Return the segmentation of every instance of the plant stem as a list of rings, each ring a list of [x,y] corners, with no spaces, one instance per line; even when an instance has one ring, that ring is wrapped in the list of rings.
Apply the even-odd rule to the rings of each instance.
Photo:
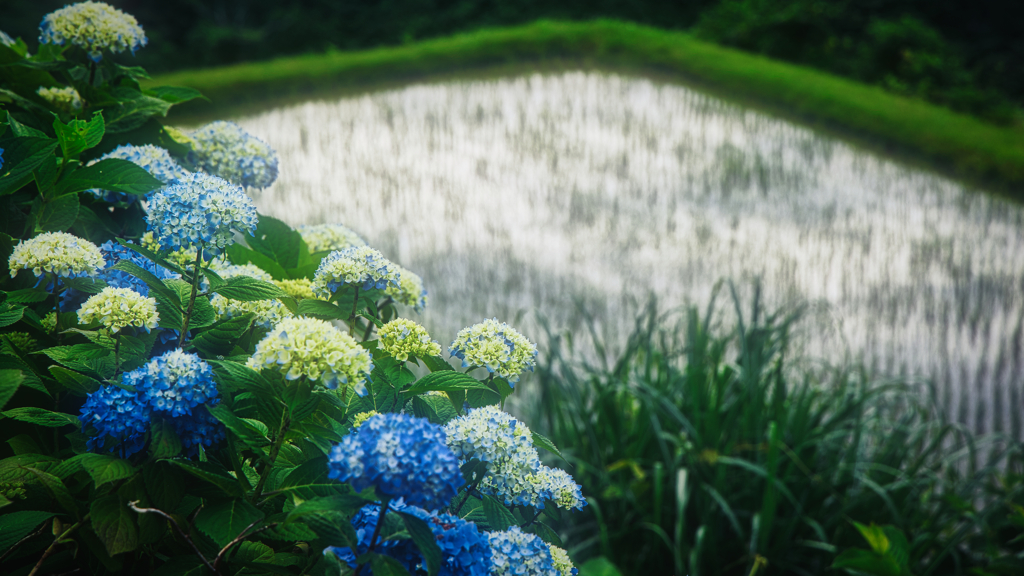
[[[115,369],[114,376],[115,380],[120,370],[119,354],[120,340],[120,330],[115,336],[115,346],[114,350],[115,360]]]
[[[367,552],[372,552],[374,549],[378,539],[390,501],[385,498],[381,503],[381,510]],[[360,572],[365,564],[360,564],[356,569],[355,576],[359,576]]]
[[[260,497],[264,487],[278,455],[288,429],[290,425],[290,420],[287,407],[282,415],[282,422],[277,437],[276,437],[269,456],[269,460],[261,474],[257,485],[252,496],[251,501],[256,502]]]
[[[178,346],[180,349],[184,344],[187,337],[189,321],[194,309],[194,304],[196,299],[201,276],[200,271],[200,265],[202,257],[203,246],[201,242],[197,247],[197,254],[194,269],[192,283],[192,288],[188,306],[183,319]]]
[[[58,544],[81,526],[89,518],[89,514],[82,518],[82,519],[74,524],[55,538],[49,547],[45,551],[28,576],[33,576],[38,572],[46,558],[51,554],[52,554]]]
[[[89,79],[88,83],[90,87],[93,86],[96,69],[96,63],[91,61],[90,62],[90,68]]]
[[[466,496],[453,513],[454,516],[458,516],[459,513],[466,503],[470,497],[473,491],[475,491],[479,484],[482,478],[475,481],[473,485],[468,489],[467,488]]]
[[[134,511],[138,513],[155,513],[167,519],[175,528],[182,537],[191,547],[195,553],[201,560],[205,566],[213,572],[216,573],[215,569],[201,552],[191,539],[186,532],[182,530],[180,526],[172,516],[156,508],[141,508],[137,506],[139,500],[128,502],[128,506]]]
[[[353,301],[352,311],[351,311],[348,323],[350,335],[354,337],[355,331],[355,320],[357,307],[358,305],[359,288],[358,285],[355,289],[355,293]]]

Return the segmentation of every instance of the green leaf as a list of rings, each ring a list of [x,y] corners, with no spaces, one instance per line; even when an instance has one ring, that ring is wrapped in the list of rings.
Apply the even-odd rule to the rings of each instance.
[[[456,369],[449,363],[440,356],[435,356],[433,357],[426,357],[420,358],[431,372],[446,371],[453,371]]]
[[[622,576],[622,574],[606,557],[600,556],[595,558],[592,558],[579,567],[579,576]]]
[[[43,485],[65,510],[72,514],[77,518],[79,514],[78,504],[72,496],[69,490],[59,478],[47,472],[31,467],[24,467],[24,469]]]
[[[408,570],[400,563],[396,559],[386,556],[374,553],[369,553],[371,570],[374,576],[409,576]]]
[[[560,451],[551,440],[544,436],[535,432],[532,432],[532,442],[535,447],[541,448],[554,454],[567,463],[568,463]]]
[[[272,299],[284,297],[288,297],[288,294],[274,284],[248,276],[237,276],[227,280],[226,284],[213,289],[212,291],[232,300],[245,301],[255,301]]]
[[[208,297],[198,295],[194,302],[192,314],[189,325],[189,330],[203,328],[212,325],[216,320],[216,311],[211,305]],[[191,295],[192,287],[189,283],[179,279],[171,279],[165,281],[165,285],[177,291],[179,299],[178,302],[179,308],[184,311],[188,308],[189,300]],[[157,298],[159,304],[161,299]],[[165,326],[162,322],[160,326]]]
[[[171,104],[180,104],[198,98],[208,101],[210,100],[204,96],[197,90],[192,88],[175,86],[161,86],[145,90],[143,93],[149,96],[153,96]]]
[[[272,442],[258,430],[250,424],[234,415],[229,408],[222,403],[212,406],[208,406],[207,409],[211,415],[225,425],[226,428],[248,446],[256,448],[268,445]]]
[[[485,495],[483,499],[483,510],[486,521],[492,530],[502,531],[517,523],[515,518],[504,505],[492,496]]]
[[[433,533],[425,521],[417,517],[407,513],[399,512],[407,531],[425,559],[429,576],[435,576],[439,571],[443,558],[441,550],[436,541]]]
[[[11,303],[36,303],[41,302],[48,298],[49,294],[43,290],[33,289],[24,289],[7,292],[6,302]]]
[[[357,550],[358,537],[347,515],[336,512],[319,512],[304,517],[305,524],[316,533],[318,537],[330,546],[347,547]]]
[[[878,526],[872,523],[869,527],[854,521],[853,523],[858,530],[867,541],[872,550],[879,554],[885,554],[889,551],[890,543],[882,527]]]
[[[463,373],[452,371],[438,371],[426,375],[417,381],[403,393],[407,398],[412,396],[421,394],[425,392],[432,391],[481,390],[494,393],[485,384]]]
[[[271,257],[247,248],[237,242],[229,246],[226,251],[232,263],[240,265],[250,263],[269,273],[274,279],[279,280],[290,278],[289,274]]]
[[[289,523],[310,515],[326,512],[338,512],[344,514],[353,513],[368,504],[367,500],[355,495],[336,495],[325,497],[320,497],[304,501],[288,513],[285,522]]]
[[[48,138],[30,137],[16,137],[16,138],[0,140],[0,147],[4,148],[4,164],[0,171],[0,195],[8,194],[15,191],[32,179],[32,173],[46,158],[52,155],[58,144],[56,140]]]
[[[81,454],[83,467],[93,480],[97,487],[107,483],[131,477],[135,474],[135,470],[128,461],[108,455],[96,454]]]
[[[49,136],[44,132],[31,127],[26,126],[20,122],[12,115],[8,115],[7,118],[8,123],[12,130],[12,133],[17,137],[30,137],[45,138],[49,139]]]
[[[61,161],[55,156],[46,159],[34,170],[33,175],[36,182],[37,189],[44,197],[48,197],[52,195],[53,188],[60,171],[59,168]]]
[[[228,500],[209,504],[204,507],[195,520],[195,526],[212,539],[221,547],[225,546],[235,538],[243,533],[246,528],[264,518],[264,514],[257,508],[242,500]]]
[[[838,555],[830,567],[834,569],[842,569],[859,573],[869,574],[873,576],[900,576],[900,567],[894,558],[870,551],[858,549],[848,549]]]
[[[104,378],[112,376],[114,367],[112,361],[113,353],[104,347],[94,344],[77,344],[70,346],[61,346],[48,348],[42,351],[53,360],[71,369],[88,373],[95,373]],[[96,362],[107,358],[111,359],[109,367]]]
[[[62,279],[62,283],[65,287],[74,289],[87,294],[97,294],[109,285],[104,280],[96,278],[84,277],[77,278],[72,278]]]
[[[154,115],[165,116],[172,104],[162,99],[146,95],[139,91],[132,88],[123,87],[112,90],[112,96],[119,101],[119,105],[109,108],[105,111],[108,118],[107,131],[111,133],[125,132],[140,127]]]
[[[55,513],[39,511],[20,511],[0,516],[0,554],[4,554],[13,546],[23,538],[35,530],[40,524],[56,515]]]
[[[102,113],[96,111],[91,120],[87,121],[74,119],[67,124],[62,123],[59,118],[55,116],[53,126],[65,158],[70,159],[77,157],[82,152],[99,144],[105,131],[105,127]]]
[[[20,306],[8,308],[5,302],[4,304],[0,305],[0,327],[6,327],[20,321],[24,313],[25,308]]]
[[[236,344],[252,323],[254,315],[250,313],[221,320],[215,323],[210,327],[195,336],[192,341],[198,349],[211,356],[225,355],[229,354]]]
[[[71,425],[80,427],[81,423],[77,417],[69,414],[54,412],[40,408],[34,407],[21,407],[2,412],[4,416],[16,420],[53,428]]]
[[[328,320],[348,320],[350,310],[343,310],[336,305],[325,301],[312,299],[304,299],[298,302],[298,313],[302,316],[308,316]]]
[[[440,425],[444,425],[457,416],[457,415],[448,397],[444,396],[425,395],[412,397],[412,406],[414,414],[419,417],[428,419],[433,423]]]
[[[150,272],[139,266],[127,260],[119,260],[111,269],[126,272],[140,279],[153,291],[172,303],[179,298],[177,292],[166,286],[163,281]],[[180,300],[178,303],[180,310]]]
[[[301,242],[301,234],[282,221],[263,214],[259,214],[259,220],[253,238],[247,238],[247,242],[254,250],[272,258],[282,267],[286,269],[298,267]]]
[[[345,485],[328,477],[327,456],[321,456],[306,461],[290,472],[281,483],[277,489],[306,500],[310,500],[320,497],[328,497],[342,495],[343,491],[349,490]]]
[[[213,487],[221,494],[234,498],[239,498],[243,495],[240,487],[236,479],[231,476],[221,467],[215,465],[209,462],[200,462],[196,463],[180,460],[165,460],[187,472],[196,478]]]
[[[38,215],[37,220],[39,228],[45,231],[63,231],[71,227],[77,221],[80,205],[77,194],[68,194],[47,200],[43,199]]]
[[[106,548],[107,552],[110,556],[134,550],[138,545],[138,529],[134,517],[136,513],[129,508],[124,500],[114,493],[94,499],[90,508],[92,527]]]
[[[66,194],[93,189],[99,189],[138,195],[143,195],[163,187],[164,183],[151,175],[143,168],[133,162],[116,158],[108,158],[91,165],[79,168],[60,180],[57,185],[58,194]]]
[[[25,376],[21,370],[11,369],[0,370],[0,408],[1,410],[12,397],[24,380]]]

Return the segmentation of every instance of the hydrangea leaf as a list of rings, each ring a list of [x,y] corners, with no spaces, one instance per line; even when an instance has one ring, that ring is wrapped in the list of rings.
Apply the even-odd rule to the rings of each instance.
[[[426,375],[418,380],[407,390],[403,392],[404,396],[409,397],[431,391],[482,390],[493,393],[485,384],[465,374],[453,371],[438,371]]]
[[[145,169],[130,161],[117,158],[108,158],[91,165],[79,168],[60,180],[57,185],[57,193],[62,194],[68,194],[93,189],[98,189],[137,195],[143,195],[163,187],[164,183],[151,175]]]
[[[128,461],[113,456],[89,453],[80,455],[83,467],[93,480],[97,487],[107,483],[122,479],[129,478],[135,474],[135,470]]]
[[[9,418],[42,426],[55,428],[69,425],[82,426],[78,418],[72,415],[58,412],[53,412],[45,409],[34,407],[24,407],[20,408],[16,408],[2,412],[3,415]]]
[[[62,231],[72,226],[77,219],[80,207],[78,196],[74,194],[66,194],[50,200],[39,199],[38,209],[33,208],[38,227],[45,231]]]
[[[395,559],[388,556],[374,553],[370,553],[370,564],[372,571],[375,576],[409,576],[408,570],[399,562]]]
[[[302,238],[300,233],[282,221],[272,217],[260,214],[254,237],[248,239],[249,244],[256,251],[270,257],[284,269],[296,268],[299,264],[299,257]]]
[[[260,510],[245,501],[236,499],[207,504],[195,519],[195,526],[215,541],[217,545],[223,547],[245,531],[250,525],[263,519],[264,515]]]
[[[298,311],[299,315],[328,320],[346,320],[349,316],[349,311],[343,309],[337,305],[320,300],[310,299],[303,299],[298,304]]]
[[[242,496],[242,491],[235,478],[231,476],[221,467],[209,462],[200,462],[196,463],[180,460],[167,460],[167,461],[190,474],[216,490],[214,491],[221,496],[226,495],[233,498],[238,498]]]
[[[125,132],[138,128],[154,115],[166,116],[172,104],[160,98],[147,95],[133,88],[121,87],[112,91],[112,96],[119,101],[119,105],[106,109],[110,119],[107,124],[107,131],[111,133]]]
[[[306,525],[314,531],[320,539],[330,546],[349,547],[355,549],[359,540],[357,535],[349,520],[348,515],[335,512],[319,512],[303,518]]]
[[[19,511],[0,516],[0,554],[4,553],[43,522],[56,515],[55,513],[39,511]]]
[[[516,524],[516,519],[500,501],[489,495],[485,495],[483,499],[483,509],[486,522],[492,530],[506,530],[511,526]]]
[[[441,550],[436,541],[434,534],[425,521],[411,514],[402,512],[398,512],[404,523],[407,531],[423,556],[427,565],[429,576],[436,576],[439,571],[443,559]]]
[[[32,173],[45,159],[52,155],[59,143],[54,139],[28,136],[5,139],[2,146],[4,150],[3,156],[4,160],[3,169],[0,169],[0,195],[8,194],[15,191],[32,179]]]
[[[46,488],[57,502],[67,511],[76,517],[80,517],[78,503],[72,496],[69,490],[59,478],[47,472],[31,467],[26,467],[25,470],[31,474],[40,483]]]
[[[105,123],[101,112],[95,112],[92,118],[88,121],[75,119],[66,124],[62,122],[58,117],[54,117],[53,127],[57,136],[61,148],[66,159],[75,158],[84,151],[99,144],[105,132]]]
[[[213,289],[212,291],[232,300],[245,301],[255,301],[287,297],[289,295],[272,283],[246,276],[236,276],[228,279],[225,284]]]
[[[49,371],[58,382],[68,390],[77,395],[84,396],[96,391],[101,385],[99,381],[93,378],[75,371],[59,366],[54,365],[49,367]],[[1,408],[3,403],[0,403]]]
[[[21,370],[9,369],[0,370],[0,408],[1,410],[14,394],[25,378]]]
[[[153,96],[171,104],[180,104],[197,98],[209,101],[201,92],[193,88],[176,86],[159,86],[144,91],[144,95]],[[148,78],[148,74],[144,77]]]
[[[134,550],[138,545],[138,529],[134,517],[135,513],[128,508],[127,502],[115,494],[100,497],[93,501],[90,510],[92,527],[97,535],[104,544],[110,556]]]
[[[207,329],[196,335],[192,340],[193,344],[201,351],[211,356],[224,355],[228,354],[252,323],[254,317],[252,313],[223,319],[217,322]]]
[[[225,425],[225,427],[249,447],[255,449],[259,452],[258,448],[270,444],[270,440],[254,427],[250,424],[234,415],[230,409],[222,403],[217,405],[208,407],[209,413],[215,418]]]
[[[336,495],[325,497],[320,497],[304,501],[293,509],[287,516],[285,521],[290,523],[310,515],[325,512],[337,512],[345,514],[353,513],[367,504],[366,500],[356,495],[348,494],[346,495]]]
[[[554,454],[567,463],[568,462],[554,443],[546,437],[536,432],[532,432],[532,441],[534,446],[548,451]]]

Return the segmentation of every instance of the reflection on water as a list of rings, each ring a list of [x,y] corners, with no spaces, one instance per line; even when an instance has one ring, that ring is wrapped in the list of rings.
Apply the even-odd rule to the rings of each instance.
[[[665,305],[706,302],[716,281],[725,276],[743,282],[762,277],[769,303],[814,302],[807,351],[832,360],[861,359],[881,373],[931,376],[953,416],[982,430],[1006,430],[1020,436],[1024,294],[1024,211],[1018,206],[964,189],[959,183],[892,162],[799,127],[680,87],[591,72],[421,86],[329,102],[306,103],[239,120],[241,124],[279,150],[282,178],[256,200],[260,210],[293,224],[339,222],[349,225],[388,256],[424,277],[432,302],[421,320],[444,345],[460,328],[490,316],[512,322],[535,341],[541,335],[531,312],[540,309],[557,328],[578,327],[578,302],[600,318],[603,330],[611,335],[631,325],[637,302],[654,292]]]

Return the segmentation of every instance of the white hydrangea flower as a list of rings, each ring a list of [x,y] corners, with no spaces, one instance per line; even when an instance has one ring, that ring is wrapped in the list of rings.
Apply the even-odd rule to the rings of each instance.
[[[109,328],[111,332],[117,332],[127,326],[131,326],[144,329],[147,333],[158,326],[159,314],[156,308],[156,299],[144,296],[129,288],[108,287],[87,299],[78,312],[79,321],[84,324],[97,322]]]
[[[313,293],[312,284],[312,280],[305,278],[294,279],[273,280],[273,283],[279,287],[291,297],[297,299],[321,299]]]
[[[360,395],[364,395],[366,376],[372,371],[373,366],[369,352],[361,347],[351,336],[338,330],[328,322],[312,318],[286,318],[278,323],[256,346],[255,352],[248,362],[249,367],[259,371],[271,369],[280,372],[290,381],[304,376],[313,381],[320,381],[326,388],[335,389],[339,384],[345,384],[352,388]]]
[[[440,355],[441,351],[439,344],[431,339],[425,328],[413,321],[399,318],[391,321],[380,328],[378,332],[380,348],[399,361],[406,361],[409,356],[426,357]]]
[[[581,488],[568,473],[563,470],[542,465],[538,471],[528,476],[527,481],[531,486],[529,492],[532,506],[542,509],[544,500],[550,500],[558,507],[568,510],[573,509],[580,510],[587,504],[582,496]]]
[[[20,242],[13,250],[8,262],[12,278],[16,277],[19,270],[30,269],[36,277],[40,277],[45,273],[52,273],[61,277],[95,276],[106,265],[100,250],[95,244],[65,232],[48,232]]]
[[[397,266],[388,260],[378,251],[366,246],[348,248],[333,252],[323,259],[315,273],[312,284],[314,294],[328,298],[344,285],[353,285],[362,290],[378,289],[382,290],[390,286],[397,287],[399,278]]]
[[[554,545],[549,545],[549,550],[552,557],[554,568],[559,572],[560,576],[576,576],[578,572],[565,550]]]
[[[265,328],[269,328],[283,319],[292,316],[291,311],[278,300],[274,299],[251,301],[240,301],[227,298],[220,294],[214,294],[210,301],[216,312],[218,320],[243,315],[249,313],[255,314],[254,324]],[[223,279],[227,279],[240,276],[247,276],[269,282],[273,281],[273,276],[251,263],[236,265],[214,260],[210,268]]]
[[[450,355],[461,360],[463,367],[477,366],[484,367],[491,373],[496,373],[513,385],[518,381],[523,369],[533,371],[536,361],[537,350],[536,346],[514,329],[495,318],[486,320],[480,323],[460,331],[450,346]]]
[[[365,246],[366,242],[356,233],[350,229],[340,224],[320,224],[318,225],[301,225],[297,229],[311,253],[330,250],[330,251],[339,250],[354,246]]]
[[[415,311],[420,312],[426,307],[428,297],[420,276],[411,272],[404,268],[396,265],[396,269],[399,274],[399,286],[389,286],[385,291],[385,293],[399,303],[412,307]]]
[[[83,102],[79,94],[75,88],[70,86],[66,87],[41,87],[37,90],[37,94],[49,103],[55,108],[63,112],[72,112],[83,109]]]
[[[268,187],[275,181],[278,175],[278,159],[276,153],[268,144],[246,132],[235,123],[226,121],[215,121],[197,130],[190,135],[198,166],[204,171],[245,187],[261,189]]]
[[[62,8],[45,16],[40,26],[39,42],[63,45],[67,42],[84,50],[94,62],[100,62],[104,49],[116,53],[129,50],[134,54],[137,49],[146,45],[148,41],[142,28],[134,17],[104,3],[87,1]]]

